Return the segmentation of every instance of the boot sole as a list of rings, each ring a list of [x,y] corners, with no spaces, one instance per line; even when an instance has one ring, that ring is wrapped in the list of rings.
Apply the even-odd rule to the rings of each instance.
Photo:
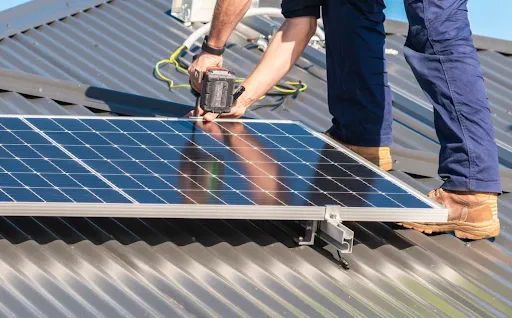
[[[438,223],[420,224],[422,223],[397,223],[397,224],[406,228],[413,229],[428,234],[439,232],[449,232],[453,231],[456,237],[463,239],[477,240],[490,238],[498,236],[500,232],[500,226],[499,222],[492,221],[488,222],[476,223],[460,222]]]

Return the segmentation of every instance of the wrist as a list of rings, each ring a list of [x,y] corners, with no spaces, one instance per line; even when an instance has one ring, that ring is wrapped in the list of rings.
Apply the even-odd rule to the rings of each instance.
[[[264,95],[264,92],[261,92],[261,91],[256,84],[257,82],[254,81],[252,76],[249,76],[248,78],[243,81],[240,85],[245,87],[245,91],[244,92],[238,99],[241,103],[241,105],[248,107],[258,100],[260,97]]]
[[[257,99],[248,94],[250,93],[246,91],[236,100],[236,105],[239,106],[246,108],[250,107]]]
[[[203,43],[201,48],[203,52],[206,52],[212,55],[215,55],[220,56],[224,53],[225,49],[225,44],[219,46],[216,42],[216,41],[209,38],[209,36],[205,36]]]
[[[208,36],[206,41],[208,45],[215,48],[220,48],[218,49],[225,47],[226,43],[225,42],[215,38],[211,38]]]

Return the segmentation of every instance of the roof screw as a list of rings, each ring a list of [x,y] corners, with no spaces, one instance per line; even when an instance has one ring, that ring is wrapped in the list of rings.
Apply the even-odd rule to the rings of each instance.
[[[346,270],[350,269],[350,266],[348,262],[342,255],[341,251],[338,249],[337,248],[337,252],[339,259],[340,265]]]

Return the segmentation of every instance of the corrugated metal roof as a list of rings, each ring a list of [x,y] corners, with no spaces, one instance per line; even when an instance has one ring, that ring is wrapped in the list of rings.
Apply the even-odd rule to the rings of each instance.
[[[17,114],[24,115],[22,114],[37,115],[74,115],[87,116],[94,115],[94,113],[82,105],[66,105],[60,104],[50,98],[44,97],[40,97],[24,96],[16,92],[2,91],[0,89],[0,114]]]
[[[512,267],[512,197],[506,193],[500,199],[500,217],[503,225],[502,234],[492,243],[486,240],[466,243],[448,234],[429,236],[389,224],[375,223],[347,223],[355,232],[356,243],[352,254],[346,256],[351,270],[342,269],[332,246],[297,247],[283,222],[161,220],[152,219],[0,218],[0,300],[0,314],[6,316],[109,316],[251,316],[274,316],[512,316]],[[187,90],[169,92],[166,86],[153,77],[153,64],[180,45],[190,31],[165,13],[170,9],[170,1],[126,1],[116,0],[41,26],[0,40],[0,67],[34,74],[75,84],[84,84],[189,104],[193,99]],[[415,112],[413,105],[424,98],[401,55],[389,56],[390,78],[395,91],[395,142],[402,147],[435,153],[438,148],[428,113]],[[299,78],[310,84],[307,92],[275,109],[267,107],[250,113],[253,117],[299,119],[317,129],[325,129],[330,122],[326,101],[325,69],[321,66],[322,54],[315,57],[304,53],[304,59],[288,74],[291,79]],[[78,102],[71,85],[64,86],[48,83],[41,85],[30,82],[22,90],[0,91],[0,113],[88,115],[99,104],[89,96]],[[480,52],[493,111],[498,119],[495,125],[506,133],[506,116],[510,116],[512,83],[507,75],[510,58],[495,52]],[[235,45],[226,52],[226,65],[243,77],[250,72],[261,56],[258,50]],[[440,183],[439,179],[417,176],[416,180],[401,171],[393,174],[424,192]],[[387,45],[399,51],[403,37],[391,35]],[[136,111],[132,106],[115,108],[126,115]],[[404,159],[417,164],[419,159],[405,152]],[[234,43],[244,44],[242,37],[233,36]],[[187,77],[175,76],[178,81],[185,82]],[[53,10],[50,19],[56,19],[57,13]],[[308,49],[309,54],[319,54],[313,49]],[[267,19],[257,19],[255,23],[263,23]],[[0,90],[8,84],[0,82]]]

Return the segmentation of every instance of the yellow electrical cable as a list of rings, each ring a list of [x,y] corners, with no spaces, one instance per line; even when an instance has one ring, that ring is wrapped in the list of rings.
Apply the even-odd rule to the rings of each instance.
[[[182,52],[185,47],[185,46],[181,45],[174,53],[173,52],[169,58],[170,59],[163,59],[156,63],[155,68],[156,73],[160,79],[165,81],[169,83],[169,87],[170,89],[177,88],[186,88],[191,86],[188,84],[183,84],[175,85],[173,80],[164,76],[160,71],[160,66],[165,63],[171,64],[175,66],[178,71],[185,74],[188,74],[188,70],[185,69],[180,66],[177,60],[178,55]]]
[[[188,70],[180,66],[177,59],[181,52],[185,49],[185,45],[181,45],[176,51],[172,53],[169,59],[163,59],[156,63],[155,68],[156,73],[159,78],[164,81],[168,82],[170,89],[177,88],[190,88],[190,84],[181,84],[175,85],[173,80],[163,75],[160,71],[160,66],[165,63],[167,63],[175,66],[178,71],[184,74],[188,74]],[[286,81],[285,84],[292,86],[300,86],[300,89],[287,89],[277,86],[272,87],[279,92],[287,94],[291,94],[299,92],[304,92],[308,87],[306,83],[290,81]],[[240,78],[236,79],[237,83],[243,82],[246,78]],[[261,100],[265,98],[265,94],[259,99]]]

